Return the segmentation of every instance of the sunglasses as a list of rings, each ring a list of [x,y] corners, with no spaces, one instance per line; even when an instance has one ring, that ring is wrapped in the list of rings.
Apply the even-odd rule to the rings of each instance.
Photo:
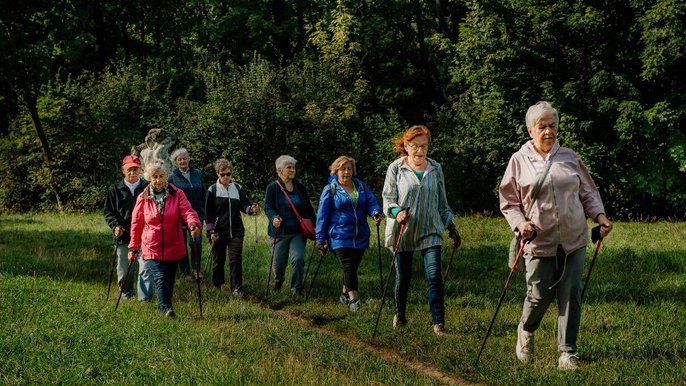
[[[231,176],[232,174],[231,172],[227,172],[225,173],[219,173],[220,176],[223,177]]]

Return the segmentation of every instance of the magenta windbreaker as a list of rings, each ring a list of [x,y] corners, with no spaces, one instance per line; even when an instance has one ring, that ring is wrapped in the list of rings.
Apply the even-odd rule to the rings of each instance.
[[[201,223],[197,214],[192,208],[183,191],[173,185],[169,183],[162,216],[158,207],[151,194],[151,184],[138,196],[132,215],[129,249],[137,249],[140,244],[143,260],[179,261],[186,253],[185,242],[182,227],[184,220],[189,226],[194,225],[201,228]]]

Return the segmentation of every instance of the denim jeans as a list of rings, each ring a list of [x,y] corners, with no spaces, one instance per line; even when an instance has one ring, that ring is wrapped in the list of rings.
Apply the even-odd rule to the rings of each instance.
[[[190,234],[185,227],[183,232],[185,241],[188,245],[187,252],[190,251],[190,255],[192,259],[192,263],[193,264],[189,264],[189,252],[179,261],[179,267],[178,267],[182,274],[186,275],[191,274],[190,267],[192,265],[193,269],[200,269],[200,259],[202,255],[202,236],[200,235],[194,240],[190,235]]]
[[[302,233],[298,233],[293,235],[278,236],[276,244],[274,248],[274,261],[273,266],[275,273],[275,285],[279,286],[284,282],[287,260],[289,256],[292,268],[290,287],[293,294],[301,295],[303,293],[304,263],[306,240]],[[274,239],[270,237],[270,242],[273,243]]]
[[[178,265],[178,261],[147,260],[146,263],[147,268],[151,271],[154,277],[155,287],[157,294],[159,311],[163,313],[172,307],[172,300],[176,270]]]
[[[444,285],[441,273],[441,246],[434,246],[420,250],[424,264],[425,279],[428,285],[428,302],[430,309],[433,324],[445,323]],[[412,260],[414,251],[399,252],[396,258],[396,280],[395,291],[396,313],[401,319],[405,319],[406,305],[412,270]]]
[[[581,296],[582,284],[581,280],[586,248],[581,248],[566,255],[562,248],[558,247],[557,256],[543,257],[525,256],[526,267],[527,294],[522,311],[521,322],[525,331],[534,332],[540,325],[542,319],[552,300],[556,297],[559,311],[558,322],[558,351],[563,352],[576,352],[576,343],[581,317]]]

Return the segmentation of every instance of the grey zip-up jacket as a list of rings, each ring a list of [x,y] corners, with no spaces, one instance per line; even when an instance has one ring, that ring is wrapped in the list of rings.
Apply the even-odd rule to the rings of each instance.
[[[567,254],[586,246],[588,242],[587,216],[596,221],[598,215],[605,212],[599,192],[582,160],[575,152],[556,143],[545,158],[535,151],[532,141],[527,141],[510,159],[499,188],[500,208],[513,232],[519,223],[526,220],[532,222],[537,231],[537,237],[524,250],[534,256],[556,256],[557,246],[561,245]],[[525,209],[532,199],[531,193],[543,169],[546,159],[553,156],[551,166],[532,209],[530,218],[525,218]]]

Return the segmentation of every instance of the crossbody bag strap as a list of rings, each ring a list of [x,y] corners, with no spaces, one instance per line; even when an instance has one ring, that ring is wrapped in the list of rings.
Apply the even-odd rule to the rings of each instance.
[[[526,212],[525,218],[529,219],[530,214],[533,208],[533,206],[538,197],[540,191],[551,166],[553,158],[559,150],[559,147],[555,153],[551,154],[548,158],[545,163],[544,168],[540,175],[538,180],[532,191],[532,199],[527,207]]]
[[[287,199],[296,216],[299,221],[301,220],[301,216],[300,215],[286,191],[282,186],[278,180],[276,182],[280,189]],[[295,183],[294,185],[294,191],[295,189]]]

